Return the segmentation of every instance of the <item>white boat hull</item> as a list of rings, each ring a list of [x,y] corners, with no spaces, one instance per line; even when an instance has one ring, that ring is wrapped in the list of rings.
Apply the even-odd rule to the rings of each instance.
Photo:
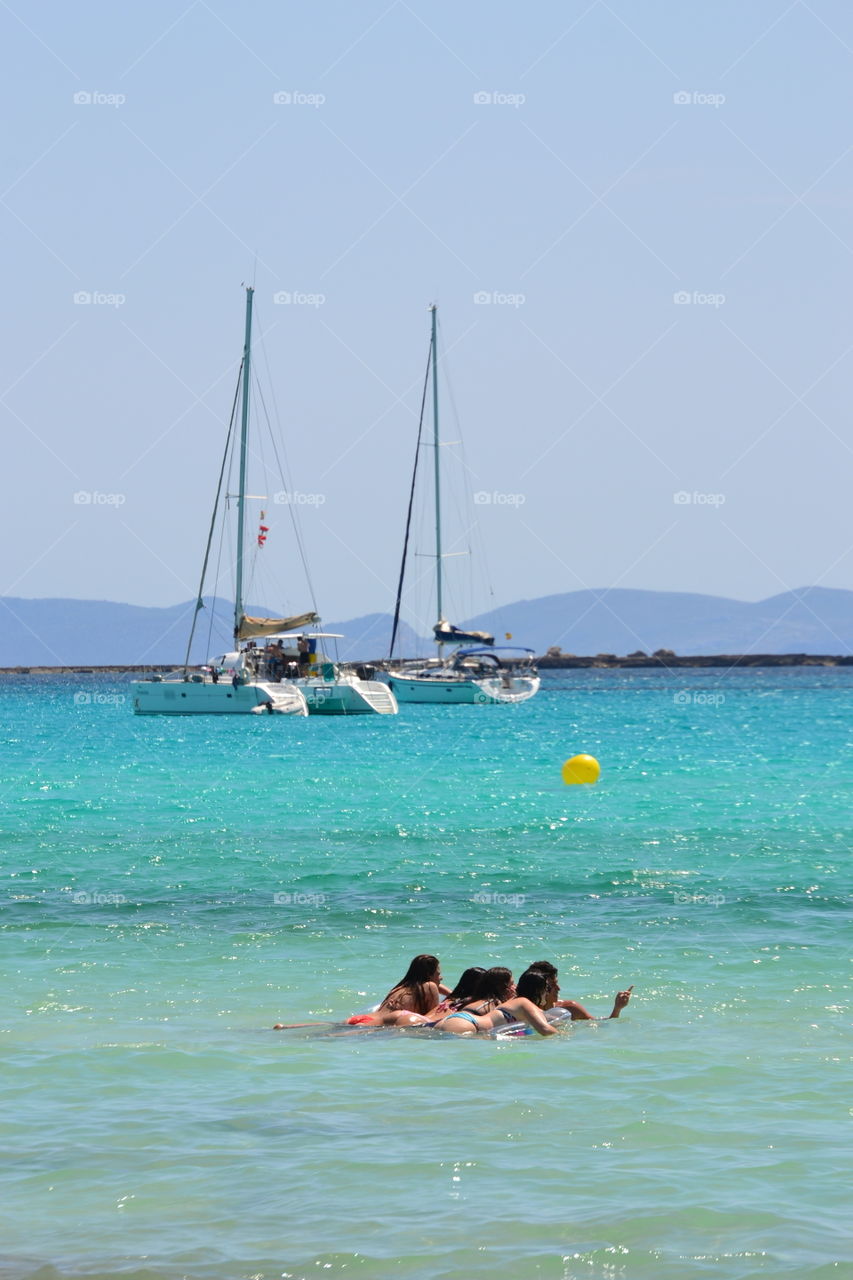
[[[230,715],[263,714],[271,710],[273,714],[308,715],[308,705],[302,691],[293,685],[264,682],[254,682],[233,686],[230,679],[216,683],[209,681],[202,682],[166,680],[162,681],[137,681],[131,685],[133,711],[137,714],[196,715]]]
[[[388,683],[399,703],[420,703],[438,705],[492,704],[522,702],[535,695],[541,686],[539,676],[490,677],[475,679],[444,678],[433,676],[401,675],[397,673],[389,673]]]
[[[322,678],[313,679],[309,677],[292,682],[303,693],[310,715],[396,714],[398,709],[395,695],[385,683],[375,681],[341,678],[328,682]]]

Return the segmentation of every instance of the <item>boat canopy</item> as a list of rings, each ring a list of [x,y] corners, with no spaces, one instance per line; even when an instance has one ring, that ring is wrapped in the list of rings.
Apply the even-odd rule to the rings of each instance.
[[[253,617],[242,615],[237,635],[238,640],[245,640],[255,637],[272,635],[281,632],[291,631],[302,626],[319,621],[319,616],[313,611],[287,618]]]
[[[231,671],[243,669],[243,654],[239,651],[233,651],[221,655],[209,657],[206,665],[210,668]]]
[[[503,645],[505,646],[494,646],[488,649],[478,648],[460,648],[455,655],[456,657],[475,656],[491,655],[495,653],[523,653],[531,655],[535,653],[533,649],[526,647]]]
[[[310,632],[294,631],[296,632],[281,633],[269,638],[289,639],[296,640],[302,638],[309,639],[332,638],[344,638],[343,633]]]
[[[451,664],[454,669],[459,670],[490,663],[499,668],[504,664],[530,664],[534,659],[534,650],[525,647],[507,646],[498,646],[489,648],[460,648],[454,653]]]
[[[482,645],[494,646],[494,637],[487,632],[474,630],[468,631],[458,628],[442,618],[433,628],[434,638],[439,642],[448,643],[478,642]]]

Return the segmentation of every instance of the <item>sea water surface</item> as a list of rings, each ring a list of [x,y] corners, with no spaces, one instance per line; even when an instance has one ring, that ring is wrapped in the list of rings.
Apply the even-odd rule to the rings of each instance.
[[[5,677],[0,685],[2,1069],[0,1080],[0,1278],[132,1277],[142,1280],[300,1280],[304,1277],[679,1280],[850,1276],[853,1263],[848,1198],[851,1121],[849,1008],[853,671],[804,668],[780,670],[547,673],[540,696],[519,707],[402,708],[398,718],[134,718],[124,684],[96,677]],[[634,1000],[619,1021],[575,1025],[564,1035],[499,1042],[385,1033],[272,1032],[272,1023],[337,1020],[378,1000],[418,952],[436,952],[451,983],[464,966],[555,961],[564,994],[607,1014],[615,990],[634,983]],[[595,787],[564,787],[559,766],[579,750],[599,758],[603,776]]]

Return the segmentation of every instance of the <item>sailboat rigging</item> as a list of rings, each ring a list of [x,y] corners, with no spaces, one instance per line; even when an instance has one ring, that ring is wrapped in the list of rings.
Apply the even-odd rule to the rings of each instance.
[[[533,696],[540,688],[540,679],[532,663],[533,651],[515,646],[495,646],[494,637],[487,632],[457,627],[444,617],[443,592],[442,508],[438,378],[437,308],[432,305],[429,356],[420,413],[415,461],[409,497],[404,544],[389,654],[388,684],[400,702],[443,704],[522,702]],[[424,419],[428,384],[431,380],[434,465],[435,580],[437,621],[433,627],[433,637],[437,644],[437,658],[426,663],[405,663],[393,665],[393,652],[398,630]],[[445,645],[455,646],[452,655],[444,657]]]
[[[247,286],[243,357],[230,422],[182,675],[164,679],[158,676],[132,684],[132,707],[137,714],[359,714],[394,714],[397,710],[396,698],[385,683],[373,680],[370,668],[355,668],[329,661],[317,644],[330,634],[304,627],[316,627],[321,620],[313,608],[292,616],[256,616],[245,613],[247,493],[247,478],[249,450],[253,288]],[[218,511],[221,505],[239,393],[241,399],[238,484],[236,498],[235,602],[233,624],[234,650],[211,660],[201,671],[190,671],[190,653],[198,615],[204,604],[203,594]],[[256,546],[263,548],[268,530],[261,519]]]

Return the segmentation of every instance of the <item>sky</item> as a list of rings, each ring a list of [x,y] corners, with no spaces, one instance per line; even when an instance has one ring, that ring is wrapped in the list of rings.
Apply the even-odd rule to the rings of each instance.
[[[848,588],[853,580],[851,377],[853,370],[853,9],[841,0],[645,0],[540,0],[534,6],[482,0],[349,0],[307,5],[284,0],[45,4],[2,2],[0,27],[8,68],[0,87],[5,120],[1,206],[6,320],[0,358],[4,450],[0,595],[78,597],[167,606],[194,596],[242,344],[244,283],[255,283],[256,322],[279,412],[316,594],[328,619],[392,609],[433,301],[439,305],[443,364],[453,398],[447,438],[465,438],[461,496],[477,519],[495,603],[590,587],[693,591],[755,600],[807,584]],[[286,580],[294,557],[285,508],[274,507],[264,556],[276,557]],[[286,589],[273,606],[305,603]]]

